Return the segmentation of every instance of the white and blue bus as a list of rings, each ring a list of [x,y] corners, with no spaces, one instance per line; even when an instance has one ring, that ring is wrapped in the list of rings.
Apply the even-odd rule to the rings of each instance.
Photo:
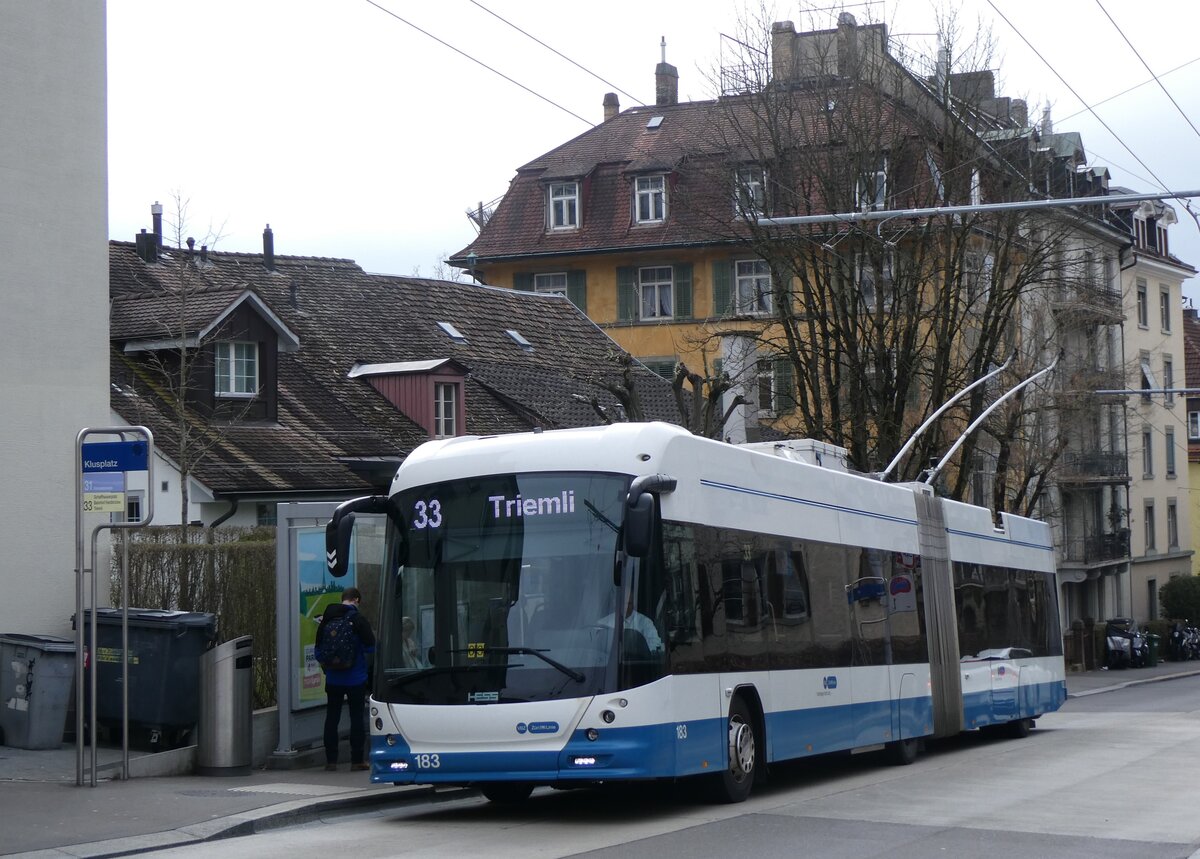
[[[912,762],[923,739],[983,728],[1023,737],[1037,718],[1065,701],[1065,680],[1050,528],[1038,521],[1004,514],[997,525],[989,510],[936,497],[922,484],[889,484],[845,470],[844,450],[812,441],[727,445],[660,422],[434,441],[417,448],[400,466],[389,493],[341,504],[327,530],[331,572],[343,574],[356,512],[385,513],[388,525],[370,717],[372,782],[475,785],[492,801],[519,801],[536,786],[703,777],[721,801],[742,801],[772,763],[823,753],[883,749],[898,763]]]

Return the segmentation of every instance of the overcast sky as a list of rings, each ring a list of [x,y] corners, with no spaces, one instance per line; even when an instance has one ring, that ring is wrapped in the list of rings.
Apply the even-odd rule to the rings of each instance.
[[[758,12],[756,0],[608,0],[602,3],[523,0],[108,0],[110,237],[127,241],[150,224],[150,203],[161,200],[171,222],[178,198],[186,202],[186,233],[226,251],[259,251],[263,226],[271,224],[277,253],[354,258],[368,271],[432,275],[439,259],[466,246],[476,234],[464,212],[502,196],[516,168],[601,122],[603,94],[617,91],[622,109],[654,99],[654,71],[665,36],[667,61],[678,67],[680,100],[711,98],[714,69],[733,56],[727,36],[740,35],[739,19]],[[999,49],[994,62],[1001,94],[1028,99],[1032,114],[1051,105],[1055,131],[1080,131],[1092,166],[1108,166],[1114,183],[1144,190],[1200,190],[1200,122],[1200,4],[1195,0],[1042,0],[954,0],[966,33],[990,26]],[[913,57],[934,57],[937,4],[924,0],[844,5],[861,22],[882,19]],[[832,25],[838,11],[818,2],[769,4],[767,20],[793,20],[798,30]],[[1174,251],[1200,268],[1200,230],[1178,203],[1180,223],[1171,230]],[[1184,287],[1200,304],[1200,286]]]

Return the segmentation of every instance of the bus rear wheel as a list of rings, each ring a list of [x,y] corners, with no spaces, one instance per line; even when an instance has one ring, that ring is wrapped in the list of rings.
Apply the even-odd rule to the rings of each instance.
[[[480,785],[480,790],[484,797],[491,802],[499,804],[518,804],[528,800],[533,790],[533,784],[521,782],[496,782]]]
[[[728,751],[728,767],[712,779],[713,799],[726,803],[736,803],[744,801],[749,795],[753,785],[760,744],[752,714],[743,699],[739,697],[732,702],[727,723]]]

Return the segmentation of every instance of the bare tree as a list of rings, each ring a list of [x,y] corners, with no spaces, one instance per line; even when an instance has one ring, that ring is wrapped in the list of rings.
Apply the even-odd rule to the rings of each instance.
[[[1039,214],[1013,211],[778,226],[762,223],[762,218],[1027,200],[1032,193],[1082,196],[1085,177],[1066,175],[1039,153],[1037,133],[1025,121],[1023,104],[995,96],[986,52],[971,69],[953,63],[955,45],[989,46],[990,38],[963,37],[952,17],[944,21],[942,61],[924,77],[901,65],[889,50],[884,27],[857,24],[843,13],[836,28],[799,34],[759,18],[739,35],[746,52],[738,74],[713,80],[736,81],[736,91],[717,99],[705,135],[680,157],[678,197],[700,230],[732,248],[729,262],[714,264],[715,314],[693,351],[714,353],[718,342],[740,339],[752,344],[754,354],[789,363],[795,386],[795,409],[780,410],[774,428],[845,446],[859,469],[878,470],[896,454],[915,426],[955,393],[1017,353],[1002,389],[1043,365],[1063,336],[1060,319],[1030,324],[1081,285],[1062,249],[1072,240],[1078,248],[1095,213]],[[1044,398],[1032,391],[990,419],[983,433],[968,438],[945,489],[956,498],[972,491],[972,462],[985,457],[997,484],[989,499],[1000,509],[1032,509],[1044,491],[1046,475],[1063,447],[1058,437],[1034,445],[1035,426],[1047,407]],[[897,476],[912,479],[986,408],[997,389],[980,387],[919,442]],[[740,385],[746,391],[770,361],[742,363]]]

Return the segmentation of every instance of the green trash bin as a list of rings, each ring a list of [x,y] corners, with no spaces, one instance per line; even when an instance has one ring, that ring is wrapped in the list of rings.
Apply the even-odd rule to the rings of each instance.
[[[1157,665],[1161,636],[1149,632],[1146,637],[1147,639],[1147,667],[1153,667]]]

